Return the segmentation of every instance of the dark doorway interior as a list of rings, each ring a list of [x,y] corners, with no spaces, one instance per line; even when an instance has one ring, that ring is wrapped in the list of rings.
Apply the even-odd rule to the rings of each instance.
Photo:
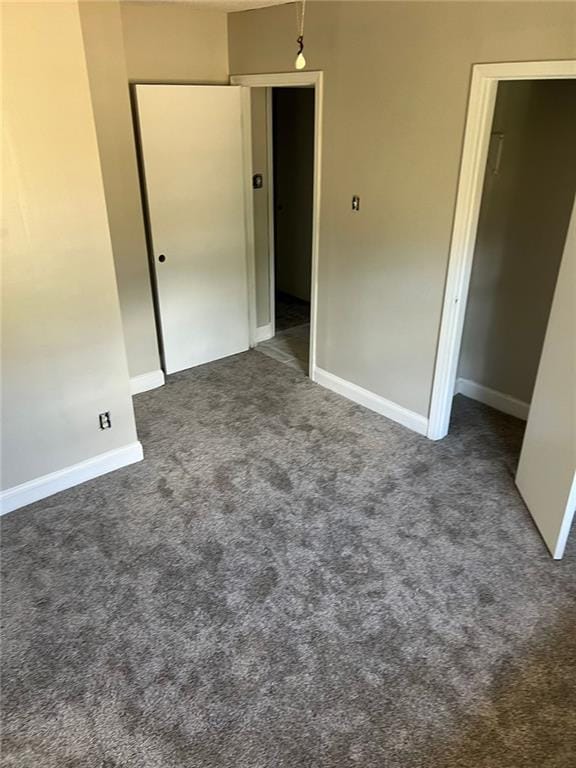
[[[273,133],[274,191],[275,273],[277,301],[277,317],[282,324],[289,323],[291,314],[295,322],[301,323],[303,306],[310,303],[313,194],[314,132],[314,88],[275,88],[273,92]],[[292,300],[296,311],[285,313]]]

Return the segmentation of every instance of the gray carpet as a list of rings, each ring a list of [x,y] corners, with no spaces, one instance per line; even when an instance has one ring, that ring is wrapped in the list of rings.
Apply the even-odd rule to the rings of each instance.
[[[553,768],[576,765],[576,555],[573,539],[564,562],[552,562],[513,486],[513,471],[523,430],[520,422],[458,397],[451,436],[436,445],[311,383],[303,375],[261,354],[252,352],[170,377],[165,388],[136,397],[139,433],[145,447],[146,461],[11,514],[3,519],[3,608],[4,766],[31,768]]]

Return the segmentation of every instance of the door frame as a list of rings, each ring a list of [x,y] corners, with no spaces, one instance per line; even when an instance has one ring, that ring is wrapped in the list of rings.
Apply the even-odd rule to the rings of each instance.
[[[323,73],[319,71],[247,75],[234,75],[230,77],[230,84],[242,86],[244,94],[243,103],[244,147],[246,203],[246,220],[250,318],[250,345],[256,346],[256,293],[255,270],[254,215],[253,207],[250,87],[268,88],[267,114],[270,119],[271,103],[271,89],[281,87],[314,87],[315,97],[313,193],[311,276],[309,378],[314,381],[316,364],[319,240],[319,231],[321,191],[322,123],[323,93]],[[274,294],[274,266],[272,262],[270,273],[270,293],[272,298]],[[271,205],[269,200],[269,239],[273,239],[273,221],[270,217]],[[271,322],[273,323],[274,302],[270,303]],[[269,140],[268,153],[269,164],[272,150]],[[268,120],[268,136],[271,129],[270,120]],[[274,258],[274,251],[272,247],[270,258]]]
[[[434,373],[427,436],[433,440],[443,439],[448,433],[472,267],[488,152],[498,85],[499,81],[522,80],[567,79],[576,78],[576,60],[560,60],[486,64],[479,64],[473,66],[460,171],[438,343]]]

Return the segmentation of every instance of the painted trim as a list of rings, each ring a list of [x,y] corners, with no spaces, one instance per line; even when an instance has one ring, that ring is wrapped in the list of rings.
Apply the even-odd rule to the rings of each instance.
[[[131,394],[134,395],[141,393],[163,386],[165,383],[164,371],[160,370],[153,371],[130,378],[130,386]]]
[[[308,71],[298,71],[279,73],[240,74],[230,75],[230,84],[248,87],[304,87],[317,84],[322,75],[322,71],[318,70],[312,70]]]
[[[5,514],[97,477],[137,462],[143,460],[143,450],[141,442],[137,441],[120,448],[106,452],[86,460],[0,492],[0,514]]]
[[[241,87],[241,109],[242,143],[244,186],[245,247],[247,284],[249,347],[253,348],[256,343],[257,310],[256,301],[255,250],[254,208],[252,178],[253,169],[252,146],[252,127],[250,90]],[[236,86],[232,81],[230,86]]]
[[[316,373],[317,323],[318,279],[321,190],[322,147],[323,91],[323,73],[319,71],[248,75],[232,75],[229,82],[233,85],[240,85],[247,89],[251,87],[305,87],[313,86],[315,90],[315,121],[313,219],[311,281],[311,313],[310,326],[309,377],[314,382]],[[251,187],[251,144],[249,150],[249,165],[245,159],[245,171]],[[255,317],[255,281],[250,292],[253,302],[252,313]],[[255,257],[253,243],[249,261],[253,264]],[[251,226],[253,231],[253,214],[251,197],[249,207],[252,218]],[[251,132],[249,127],[247,133],[251,142]],[[250,278],[254,280],[253,273]]]
[[[256,329],[255,338],[256,344],[263,342],[270,339],[274,337],[274,328],[272,323],[261,326],[257,326]]]
[[[560,61],[522,62],[474,65],[473,69],[455,212],[434,375],[430,408],[428,438],[435,440],[445,437],[448,432],[471,273],[489,142],[498,84],[500,80],[548,79],[576,78],[576,60]]]
[[[382,415],[400,424],[417,433],[426,436],[428,429],[428,419],[395,403],[320,368],[316,367],[314,380],[320,385],[348,399]]]
[[[460,394],[483,403],[495,409],[525,421],[527,420],[530,407],[530,404],[508,395],[470,380],[463,378],[457,378],[454,394]]]

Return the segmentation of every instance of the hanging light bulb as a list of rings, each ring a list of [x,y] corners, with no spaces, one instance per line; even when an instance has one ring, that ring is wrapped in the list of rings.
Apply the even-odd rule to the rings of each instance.
[[[299,46],[299,50],[295,62],[295,68],[300,71],[306,67],[306,60],[303,54],[303,48],[304,46],[303,41],[303,37],[299,36],[297,40]]]
[[[303,54],[304,42],[304,28],[305,6],[306,0],[302,0],[301,4],[296,4],[298,37],[297,36],[298,51],[295,63],[295,68],[298,70],[303,70],[306,66],[306,60]]]

